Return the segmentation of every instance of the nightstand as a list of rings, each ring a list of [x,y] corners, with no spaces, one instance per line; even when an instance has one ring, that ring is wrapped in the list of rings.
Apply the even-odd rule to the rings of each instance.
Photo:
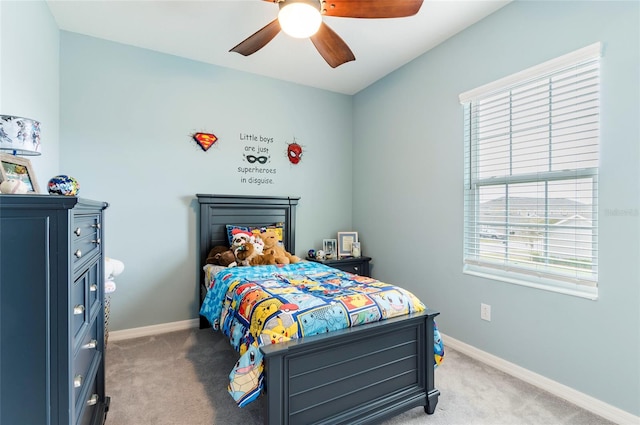
[[[316,262],[351,273],[360,275],[370,277],[370,270],[369,263],[372,259],[370,257],[362,256],[360,257],[349,257],[341,259],[319,260],[312,258],[307,258],[307,260]]]

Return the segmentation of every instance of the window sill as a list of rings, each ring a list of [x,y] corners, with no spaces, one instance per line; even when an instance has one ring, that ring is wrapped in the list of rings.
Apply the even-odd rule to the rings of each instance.
[[[587,287],[583,288],[577,287],[579,285],[564,286],[560,283],[545,283],[544,279],[527,280],[517,277],[512,273],[497,271],[487,271],[487,269],[471,265],[465,265],[463,269],[464,274],[480,277],[491,280],[504,282],[541,290],[582,298],[589,299],[594,301],[598,299],[598,287],[591,288]]]

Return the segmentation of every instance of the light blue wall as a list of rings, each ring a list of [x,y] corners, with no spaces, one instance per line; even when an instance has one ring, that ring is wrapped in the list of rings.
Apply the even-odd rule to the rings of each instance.
[[[59,30],[45,2],[0,1],[0,114],[22,116],[38,120],[41,124],[41,156],[28,157],[32,164],[41,192],[46,193],[46,184],[50,177],[58,173],[59,143]]]
[[[283,82],[67,32],[61,32],[61,170],[80,180],[81,196],[108,201],[110,206],[106,214],[106,255],[125,262],[125,272],[116,279],[117,291],[112,295],[110,331],[197,318],[196,193],[299,196],[296,254],[303,256],[309,248],[320,248],[323,238],[335,237],[337,231],[351,228],[351,181],[352,97]],[[242,184],[238,167],[253,166],[242,159],[244,146],[264,146],[242,140],[240,134],[251,134],[275,139],[268,147],[270,159],[266,166],[276,169],[273,185]],[[190,137],[196,131],[213,132],[220,140],[205,153]],[[295,138],[305,151],[298,165],[291,165],[286,158],[287,144]]]
[[[639,416],[640,412],[640,170],[640,11],[638,2],[517,2],[509,5],[356,95],[354,102],[354,227],[361,232],[364,251],[375,259],[374,275],[413,289],[430,306],[442,312],[439,321],[443,333]],[[599,262],[599,300],[593,301],[470,276],[462,275],[463,225],[463,142],[462,111],[458,94],[598,41],[603,42],[602,87]],[[492,322],[480,321],[480,302],[492,305]],[[622,216],[616,210],[632,213]]]
[[[60,34],[44,2],[0,2],[0,112],[35,117],[43,122],[43,155],[32,159],[42,189],[50,176],[65,172],[80,179],[82,196],[109,201],[106,237],[107,254],[127,263],[112,299],[111,331],[196,317],[195,193],[233,193],[301,196],[297,245],[299,255],[341,229],[359,230],[364,253],[374,257],[373,275],[406,286],[443,313],[438,320],[444,333],[639,416],[640,393],[640,218],[636,215],[615,215],[615,211],[636,211],[640,207],[639,12],[638,2],[517,2],[506,7],[352,98],[68,33]],[[462,275],[462,129],[459,93],[597,41],[603,41],[600,206],[600,299],[595,302]],[[263,134],[285,141],[297,137],[307,154],[297,167],[277,159],[278,182],[258,188],[239,183],[239,132]],[[220,137],[219,143],[204,154],[189,138],[192,131],[210,130]],[[493,305],[491,323],[478,319],[481,301]]]

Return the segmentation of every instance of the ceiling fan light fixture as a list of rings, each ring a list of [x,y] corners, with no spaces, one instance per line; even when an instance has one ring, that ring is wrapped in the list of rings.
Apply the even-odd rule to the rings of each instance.
[[[280,10],[278,15],[278,19],[281,27],[284,32],[294,38],[307,38],[315,34],[318,30],[322,22],[322,17],[319,8],[319,3],[316,1],[290,1],[280,2]]]

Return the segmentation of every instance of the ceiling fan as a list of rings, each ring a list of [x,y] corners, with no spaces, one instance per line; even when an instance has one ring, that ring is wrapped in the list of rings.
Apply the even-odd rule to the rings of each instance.
[[[282,0],[263,0],[279,4],[280,11],[278,17],[234,47],[229,51],[239,53],[245,56],[249,56],[262,48],[268,43],[282,30],[295,37],[302,38],[310,38],[312,42],[320,54],[331,67],[335,68],[347,62],[355,60],[355,56],[347,45],[327,24],[322,21],[322,16],[375,19],[380,18],[398,18],[416,15],[424,0]],[[287,27],[287,13],[295,8],[310,11],[314,16],[315,23],[308,33],[293,35]],[[291,19],[294,24],[302,22],[300,18],[296,17]]]

